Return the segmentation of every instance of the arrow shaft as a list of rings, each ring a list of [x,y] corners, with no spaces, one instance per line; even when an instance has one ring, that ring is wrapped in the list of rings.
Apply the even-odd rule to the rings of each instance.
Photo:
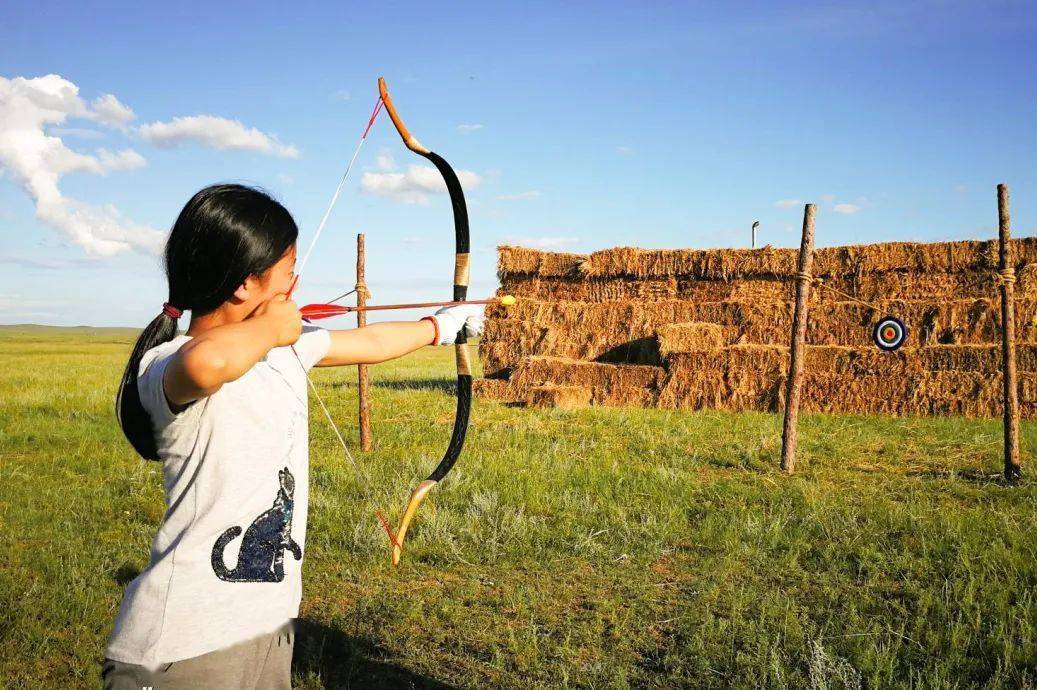
[[[493,304],[499,302],[500,298],[491,298],[493,299],[454,301],[440,301],[416,303],[380,305],[367,305],[362,307],[345,305],[336,305],[326,310],[314,309],[303,311],[306,316],[314,317],[336,315],[364,311],[394,310],[466,305],[485,304]]]

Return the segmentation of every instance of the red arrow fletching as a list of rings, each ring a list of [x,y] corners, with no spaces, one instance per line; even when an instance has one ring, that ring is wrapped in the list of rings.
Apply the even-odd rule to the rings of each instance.
[[[350,313],[351,309],[347,306],[331,304],[321,304],[310,304],[303,306],[300,310],[303,318],[307,320],[316,320],[340,315]]]

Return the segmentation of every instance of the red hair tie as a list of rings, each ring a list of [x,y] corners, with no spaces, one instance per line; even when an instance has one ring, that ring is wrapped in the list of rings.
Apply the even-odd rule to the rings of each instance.
[[[168,303],[164,303],[162,308],[163,314],[175,320],[177,320],[182,316],[182,312],[183,311]]]

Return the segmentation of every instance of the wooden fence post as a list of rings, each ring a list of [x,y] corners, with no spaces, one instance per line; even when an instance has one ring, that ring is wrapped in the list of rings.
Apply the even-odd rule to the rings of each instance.
[[[1019,408],[1015,340],[1014,285],[1015,281],[1014,260],[1010,239],[1009,191],[1006,184],[998,184],[997,190],[999,221],[999,272],[1001,292],[1003,374],[1004,475],[1006,480],[1018,480],[1022,474],[1019,453]]]
[[[790,348],[790,363],[786,389],[782,445],[781,469],[790,474],[795,471],[795,457],[797,438],[797,425],[803,373],[804,347],[811,284],[814,247],[814,225],[816,209],[814,204],[805,205],[797,278],[796,299]]]
[[[368,365],[361,363],[358,368],[359,429],[361,448],[364,452],[372,450],[372,443],[370,421],[369,382]],[[358,307],[366,306],[367,288],[365,281],[365,237],[362,233],[357,235],[356,295]],[[366,323],[366,311],[357,311],[358,327],[364,327]]]

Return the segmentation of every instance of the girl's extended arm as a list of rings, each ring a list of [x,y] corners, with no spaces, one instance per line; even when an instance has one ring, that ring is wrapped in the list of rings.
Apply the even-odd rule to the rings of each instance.
[[[436,330],[431,321],[423,320],[415,322],[389,322],[379,323],[352,330],[342,330],[330,331],[331,345],[327,354],[316,366],[334,366],[364,364],[376,364],[405,355],[433,342]]]

